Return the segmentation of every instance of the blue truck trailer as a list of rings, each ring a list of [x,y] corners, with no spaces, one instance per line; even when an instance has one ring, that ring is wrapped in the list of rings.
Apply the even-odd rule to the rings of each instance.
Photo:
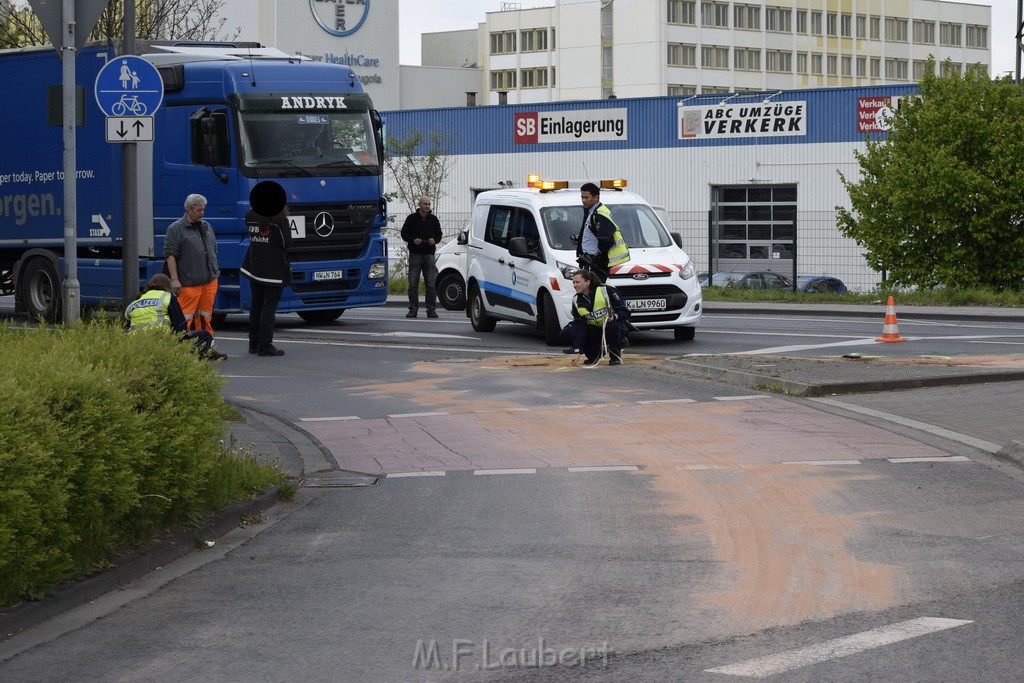
[[[382,180],[383,156],[382,121],[353,71],[347,66],[319,63],[266,48],[231,45],[148,45],[142,57],[157,67],[163,83],[163,103],[153,115],[153,141],[138,143],[138,216],[123,216],[122,146],[108,142],[106,120],[92,93],[99,69],[118,56],[113,45],[90,45],[80,50],[76,61],[79,117],[77,132],[77,269],[83,305],[118,307],[138,294],[122,292],[122,237],[126,225],[138,225],[140,283],[164,268],[163,241],[167,227],[183,215],[185,196],[194,193],[207,197],[206,217],[217,236],[221,274],[214,315],[248,312],[251,298],[247,280],[238,274],[249,236],[243,219],[254,184],[273,179],[286,190],[293,242],[289,253],[293,282],[285,291],[277,311],[298,313],[306,322],[332,322],[348,308],[381,305],[387,300],[388,250],[383,230],[387,219]],[[64,264],[61,61],[51,47],[0,51],[0,88],[13,99],[4,108],[5,135],[0,136],[0,273],[10,272],[17,312],[59,321]]]

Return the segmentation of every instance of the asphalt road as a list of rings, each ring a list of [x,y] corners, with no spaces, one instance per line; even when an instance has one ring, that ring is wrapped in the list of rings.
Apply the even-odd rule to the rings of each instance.
[[[837,353],[831,344],[878,335],[880,323],[836,318],[710,317],[693,344],[674,342],[669,332],[637,335],[625,366],[578,369],[523,328],[502,325],[491,335],[475,335],[461,316],[405,321],[400,310],[349,311],[336,325],[315,331],[284,316],[276,341],[288,354],[278,359],[245,355],[244,328],[232,320],[220,332],[229,400],[279,417],[321,446],[327,457],[317,485],[269,511],[262,523],[234,531],[215,545],[75,612],[0,643],[2,680],[448,680],[551,680],[584,675],[606,680],[725,680],[773,674],[776,680],[1016,680],[1023,661],[1017,643],[1024,547],[1017,522],[1024,510],[1021,473],[960,442],[824,404],[670,375],[656,369],[660,359],[682,352],[748,352],[811,343],[821,355]],[[994,406],[1016,411],[1021,383],[976,387],[842,397],[879,413],[916,415],[981,438],[1023,438]],[[884,346],[884,353],[966,353],[993,347],[1019,351],[1021,326],[1011,322],[901,321],[901,333],[927,341]],[[384,474],[373,487],[331,488],[329,477],[343,469]]]

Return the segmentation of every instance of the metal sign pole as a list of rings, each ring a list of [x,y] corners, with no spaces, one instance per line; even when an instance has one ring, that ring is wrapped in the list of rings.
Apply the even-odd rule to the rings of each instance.
[[[136,142],[128,142],[123,147],[123,180],[122,273],[122,308],[135,299],[140,289],[139,275],[138,198],[138,151]],[[123,55],[135,55],[135,0],[124,0],[124,36]]]
[[[77,264],[77,194],[76,183],[77,173],[76,140],[76,57],[77,53],[75,11],[75,0],[63,0],[63,19],[66,35],[62,46],[56,41],[52,41],[61,51],[62,64],[63,118],[63,141],[64,239],[65,279],[63,287],[63,318],[66,325],[73,325],[79,320],[81,303]]]

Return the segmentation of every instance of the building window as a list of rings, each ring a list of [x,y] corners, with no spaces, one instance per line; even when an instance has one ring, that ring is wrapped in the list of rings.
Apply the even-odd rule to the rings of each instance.
[[[808,53],[797,53],[796,62],[796,67],[797,73],[804,74],[808,73]]]
[[[865,15],[856,15],[856,37],[860,39],[866,38],[866,34],[867,18]]]
[[[828,36],[837,36],[837,14],[833,12],[828,12],[826,15],[826,32]]]
[[[792,53],[785,51],[766,51],[766,70],[770,72],[781,73],[792,73]]]
[[[677,67],[696,67],[696,46],[689,44],[669,43],[667,46],[667,65]]]
[[[852,56],[842,56],[840,61],[841,65],[841,76],[848,77],[852,76]]]
[[[548,47],[547,41],[548,33],[547,29],[522,30],[520,35],[521,43],[521,52],[530,52],[547,51]]]
[[[913,74],[913,81],[920,81],[924,78],[925,68],[926,62],[922,60],[914,60],[912,64]]]
[[[739,29],[756,30],[760,30],[760,6],[755,6],[738,4],[734,6],[734,28]]]
[[[838,55],[828,55],[826,60],[827,70],[827,75],[832,76],[838,75]]]
[[[509,31],[507,32],[495,32],[490,34],[490,52],[492,55],[516,53],[516,31]]]
[[[891,18],[887,17],[885,21],[885,40],[891,42],[908,42],[908,19]]]
[[[695,95],[697,90],[696,86],[691,85],[669,84],[667,90],[667,95],[672,96],[688,96]]]
[[[823,58],[821,54],[811,54],[811,74],[821,75],[823,72],[822,66],[823,62]]]
[[[729,87],[711,86],[701,86],[701,94],[722,94],[732,92]]]
[[[869,21],[870,33],[870,40],[880,40],[880,17],[871,16]]]
[[[788,33],[792,33],[792,10],[778,7],[767,7],[765,10],[765,27],[767,31]]]
[[[881,73],[880,68],[881,59],[877,57],[872,57],[870,63],[870,74],[872,78],[880,78]]]
[[[940,44],[944,46],[961,46],[962,42],[962,27],[960,24],[940,23]]]
[[[550,49],[555,51],[556,47],[556,43],[555,38],[556,32],[555,28],[550,28]]]
[[[492,71],[490,75],[490,80],[491,90],[496,91],[511,90],[516,89],[516,70],[499,70],[497,71]]]
[[[941,73],[943,76],[954,75],[962,75],[962,64],[959,63],[946,61],[946,62],[941,63]]]
[[[668,23],[678,25],[695,25],[696,13],[696,4],[695,0],[668,0],[667,5]]]
[[[807,25],[807,10],[797,10],[796,15],[796,32],[800,34],[807,34],[808,30]]]
[[[885,71],[886,79],[891,80],[908,80],[908,60],[902,59],[885,59]]]
[[[856,77],[866,77],[867,73],[867,62],[866,57],[857,57],[856,62]]]
[[[738,47],[734,49],[734,65],[737,70],[760,70],[760,49],[747,49]]]
[[[718,2],[703,2],[701,5],[702,25],[708,27],[729,28],[729,4]]]
[[[720,46],[706,45],[702,47],[701,67],[711,69],[729,69],[729,48]]]
[[[811,20],[811,35],[822,35],[822,12],[818,11],[813,11],[810,16]]]
[[[972,25],[966,25],[966,47],[971,48],[988,48],[987,34],[988,27]]]
[[[842,14],[840,17],[840,35],[847,38],[852,37],[852,15],[848,14]]]
[[[611,46],[602,47],[602,79],[608,81],[612,80],[614,75],[613,66],[613,52]]]
[[[548,86],[548,72],[545,67],[538,68],[522,69],[520,73],[521,82],[520,87],[524,89],[529,88],[544,88]]]
[[[913,37],[914,43],[923,44],[935,44],[935,22],[916,20],[913,23]]]

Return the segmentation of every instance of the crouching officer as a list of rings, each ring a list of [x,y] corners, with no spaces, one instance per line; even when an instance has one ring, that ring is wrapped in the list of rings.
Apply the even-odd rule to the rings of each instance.
[[[187,326],[186,319],[176,298],[173,294],[171,280],[167,275],[157,274],[150,280],[142,294],[126,308],[125,316],[129,323],[129,332],[133,333],[144,329],[159,330],[168,330],[181,335],[183,339],[191,341],[194,349],[200,357],[212,360],[221,360],[227,356],[212,349],[213,336],[206,330],[186,331]]]
[[[630,322],[630,312],[614,287],[601,284],[598,273],[582,270],[575,273],[572,280],[576,294],[573,304],[573,319],[561,332],[562,343],[569,343],[575,356],[570,364],[578,365],[581,355],[585,356],[584,367],[596,366],[607,350],[609,365],[616,366],[622,363],[621,348],[628,343],[627,333],[634,329]]]

